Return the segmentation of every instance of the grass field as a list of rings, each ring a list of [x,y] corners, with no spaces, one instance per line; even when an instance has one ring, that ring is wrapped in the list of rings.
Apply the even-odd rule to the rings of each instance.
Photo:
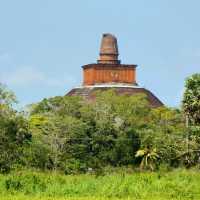
[[[108,175],[96,177],[95,175],[79,175],[67,176],[56,173],[47,173],[24,171],[12,173],[8,175],[0,175],[0,199],[3,200],[108,200],[120,199],[127,200],[134,200],[138,199],[143,200],[200,200],[200,175],[199,171],[191,170],[188,171],[184,170],[176,170],[176,171],[165,173],[136,173],[132,174],[116,173]]]

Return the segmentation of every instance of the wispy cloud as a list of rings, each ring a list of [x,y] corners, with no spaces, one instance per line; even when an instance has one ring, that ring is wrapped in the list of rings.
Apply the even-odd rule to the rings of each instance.
[[[0,77],[0,81],[8,85],[17,86],[28,86],[41,85],[53,87],[61,87],[66,84],[68,84],[72,85],[76,83],[76,79],[72,76],[68,76],[56,78],[57,77],[51,77],[44,73],[45,72],[40,71],[36,68],[29,66],[25,66],[27,67],[20,67],[16,69],[17,70],[11,72],[1,73]]]

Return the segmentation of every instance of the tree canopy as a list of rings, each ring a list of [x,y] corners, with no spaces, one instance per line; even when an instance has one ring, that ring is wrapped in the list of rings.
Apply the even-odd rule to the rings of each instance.
[[[183,101],[183,107],[185,114],[189,117],[189,121],[194,125],[200,125],[200,74],[195,74],[188,78],[187,79],[185,85],[185,89]]]
[[[157,169],[163,165],[171,167],[183,166],[190,167],[199,164],[200,153],[199,100],[200,96],[199,91],[200,82],[199,74],[196,74],[187,79],[182,109],[165,107],[152,108],[147,101],[147,97],[143,94],[139,94],[134,96],[122,95],[117,95],[114,90],[96,93],[96,100],[92,102],[87,102],[83,99],[79,97],[59,96],[51,98],[46,98],[39,102],[29,106],[28,115],[17,111],[12,107],[16,100],[15,95],[0,83],[0,148],[1,152],[0,159],[0,171],[3,172],[24,167],[45,170],[59,170],[65,172],[66,174],[93,171],[97,171],[109,166],[111,167],[132,166],[136,168],[151,170]],[[185,116],[189,116],[190,126],[186,127]]]

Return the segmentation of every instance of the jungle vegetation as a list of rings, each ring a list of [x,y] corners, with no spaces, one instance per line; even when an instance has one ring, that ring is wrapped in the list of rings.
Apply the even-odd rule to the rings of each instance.
[[[92,173],[99,174],[104,173],[105,169],[109,167],[111,168],[130,167],[139,171],[154,171],[164,167],[169,170],[173,168],[181,167],[190,168],[194,166],[199,166],[200,162],[200,74],[194,74],[185,81],[185,90],[180,108],[170,108],[166,106],[158,108],[151,108],[148,103],[145,95],[128,96],[124,95],[120,96],[116,95],[114,90],[96,93],[96,101],[91,103],[87,103],[79,97],[60,96],[44,99],[40,102],[28,106],[26,110],[20,112],[15,109],[16,100],[15,95],[2,84],[0,86],[0,173],[7,173],[13,170],[32,169],[46,171],[58,171],[68,174]]]

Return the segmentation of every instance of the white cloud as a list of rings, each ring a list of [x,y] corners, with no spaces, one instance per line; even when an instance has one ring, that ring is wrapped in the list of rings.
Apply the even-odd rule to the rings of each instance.
[[[11,72],[1,73],[0,76],[0,81],[8,85],[17,86],[22,86],[41,85],[53,87],[60,87],[66,84],[74,84],[77,82],[76,81],[72,76],[68,76],[56,78],[54,77],[50,77],[43,72],[42,72],[35,68],[28,66],[26,67],[20,67],[16,70]]]

